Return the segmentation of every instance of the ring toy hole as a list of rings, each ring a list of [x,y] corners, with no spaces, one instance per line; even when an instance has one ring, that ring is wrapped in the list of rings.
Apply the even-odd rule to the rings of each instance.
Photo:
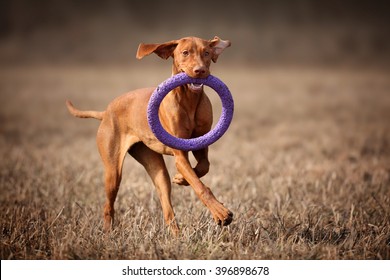
[[[157,139],[167,146],[178,150],[189,151],[201,150],[209,146],[218,140],[228,129],[232,120],[234,111],[234,102],[229,89],[221,80],[214,76],[210,75],[205,78],[192,78],[184,73],[180,73],[169,78],[159,85],[152,94],[147,107],[147,119],[150,127]],[[172,90],[182,85],[191,83],[196,84],[203,84],[212,88],[220,97],[222,105],[222,110],[220,118],[215,127],[207,133],[199,137],[187,139],[176,137],[170,134],[163,128],[158,115],[160,105],[165,96]]]

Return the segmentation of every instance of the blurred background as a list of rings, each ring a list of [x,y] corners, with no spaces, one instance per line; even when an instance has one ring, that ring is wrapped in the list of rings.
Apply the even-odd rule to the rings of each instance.
[[[390,5],[388,1],[348,0],[288,0],[229,1],[225,0],[201,1],[116,0],[112,1],[96,0],[64,0],[1,0],[0,5],[0,63],[4,65],[19,63],[69,64],[80,63],[128,64],[133,62],[137,47],[140,42],[161,42],[191,35],[207,38],[217,35],[222,38],[231,40],[234,46],[224,59],[241,64],[302,64],[388,66],[390,59]]]
[[[149,1],[101,0],[0,0],[0,159],[0,187],[0,259],[173,259],[260,259],[390,259],[390,8],[389,1],[329,0],[241,0]],[[173,187],[172,200],[184,234],[176,243],[165,233],[158,198],[144,169],[135,160],[126,159],[121,187],[116,204],[118,224],[112,239],[103,238],[101,213],[104,200],[103,166],[97,149],[95,137],[99,121],[74,119],[66,110],[65,100],[69,99],[81,110],[103,110],[114,97],[133,89],[157,85],[171,75],[171,60],[163,61],[153,54],[139,62],[135,57],[139,42],[158,43],[189,36],[211,39],[216,35],[233,43],[210,70],[229,86],[235,101],[234,119],[227,133],[210,150],[211,171],[202,179],[236,216],[229,230],[219,232],[207,211],[189,188]],[[220,115],[220,99],[210,91],[215,121]],[[176,173],[174,159],[165,157],[171,177]]]

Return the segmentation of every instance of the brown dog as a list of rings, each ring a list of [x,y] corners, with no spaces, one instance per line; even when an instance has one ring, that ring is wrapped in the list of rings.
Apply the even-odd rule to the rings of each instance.
[[[72,115],[82,118],[95,118],[102,121],[97,133],[97,144],[105,169],[105,187],[107,198],[104,209],[104,227],[106,231],[111,229],[114,218],[114,204],[121,180],[123,160],[127,152],[143,165],[151,178],[157,190],[162,207],[165,221],[175,235],[179,232],[171,202],[171,185],[169,175],[162,155],[173,155],[179,173],[173,178],[173,182],[180,185],[190,185],[200,199],[210,211],[215,221],[221,225],[227,225],[231,223],[233,214],[218,201],[209,188],[202,183],[199,178],[203,176],[209,171],[208,148],[192,152],[198,163],[194,169],[190,165],[187,152],[170,148],[161,143],[153,134],[147,122],[147,105],[154,88],[147,88],[133,91],[123,95],[112,101],[104,112],[90,111],[79,111],[67,100],[67,107]],[[159,115],[162,124],[169,133],[177,137],[184,138],[198,137],[210,131],[212,124],[212,105],[203,90],[203,85],[189,84],[174,89],[165,97],[160,106]],[[230,42],[222,40],[217,37],[211,40],[205,40],[193,37],[189,37],[160,44],[140,44],[136,56],[139,59],[154,52],[163,59],[173,57],[172,75],[183,72],[192,77],[201,78],[207,77],[210,73],[209,69],[211,61],[216,62],[223,50],[230,46]]]

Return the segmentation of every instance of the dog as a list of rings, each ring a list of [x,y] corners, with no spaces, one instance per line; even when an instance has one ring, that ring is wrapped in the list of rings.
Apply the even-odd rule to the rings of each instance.
[[[229,225],[233,218],[233,213],[217,200],[210,189],[199,179],[209,172],[208,148],[192,152],[197,162],[193,169],[190,163],[187,152],[170,148],[159,141],[152,132],[147,121],[147,107],[149,99],[155,88],[144,88],[135,90],[116,98],[110,103],[105,111],[82,111],[75,108],[70,101],[66,101],[67,108],[73,116],[81,118],[94,118],[101,121],[97,134],[97,145],[105,168],[105,184],[106,200],[104,208],[104,228],[106,232],[112,230],[114,219],[114,203],[120,186],[124,157],[128,153],[143,165],[155,185],[161,204],[165,222],[174,235],[178,235],[179,231],[171,201],[171,181],[162,155],[174,156],[178,173],[173,177],[173,182],[179,185],[190,185],[204,205],[208,208],[217,224],[224,226]],[[213,117],[211,102],[204,92],[202,84],[187,84],[176,88],[169,92],[161,103],[159,111],[159,117],[164,128],[171,134],[180,138],[189,138],[202,136],[211,130]],[[230,41],[221,39],[216,36],[212,39],[206,40],[195,37],[189,37],[158,44],[140,44],[137,51],[136,58],[140,59],[153,53],[164,59],[173,58],[172,75],[184,72],[189,76],[195,78],[206,78],[210,73],[211,62],[215,63],[223,51],[231,45]]]

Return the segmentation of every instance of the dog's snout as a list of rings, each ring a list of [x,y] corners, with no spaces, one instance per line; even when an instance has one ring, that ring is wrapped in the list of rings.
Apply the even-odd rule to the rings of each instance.
[[[203,76],[208,75],[208,69],[204,66],[195,66],[193,69],[194,74],[199,77],[205,77]]]

